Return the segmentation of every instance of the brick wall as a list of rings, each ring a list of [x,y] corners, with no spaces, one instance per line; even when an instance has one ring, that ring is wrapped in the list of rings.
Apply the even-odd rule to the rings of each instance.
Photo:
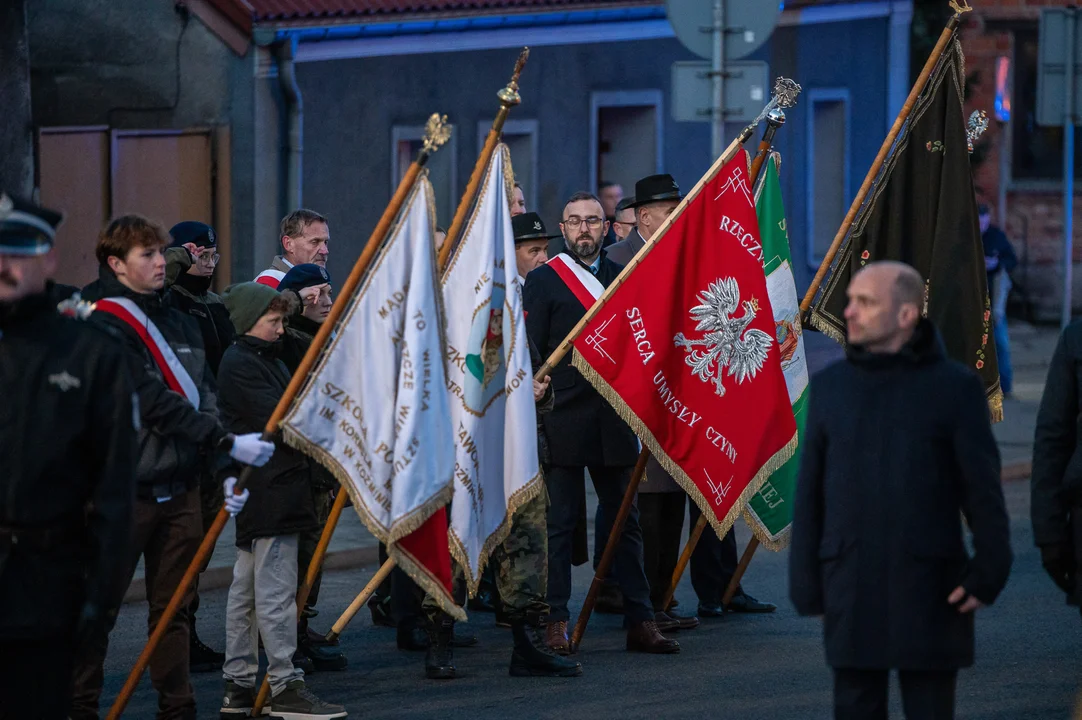
[[[1001,183],[1006,183],[1006,230],[1021,261],[1015,275],[1016,283],[1024,285],[1037,319],[1043,321],[1058,321],[1062,300],[1063,215],[1062,191],[1056,183],[1041,191],[1012,186],[1009,171],[1001,178],[1001,151],[1006,143],[1009,159],[1009,127],[994,121],[996,62],[1001,55],[1014,59],[1014,36],[1008,26],[1012,24],[1035,26],[1041,7],[1064,5],[1063,0],[980,0],[971,3],[974,9],[967,17],[962,34],[962,43],[967,62],[967,73],[979,73],[979,79],[970,86],[966,104],[967,115],[975,109],[985,110],[993,120],[983,139],[989,149],[987,157],[975,172],[978,199],[993,208],[993,219],[998,217]],[[1082,311],[1082,246],[1081,198],[1076,192],[1073,260],[1075,264],[1073,305],[1076,312]]]

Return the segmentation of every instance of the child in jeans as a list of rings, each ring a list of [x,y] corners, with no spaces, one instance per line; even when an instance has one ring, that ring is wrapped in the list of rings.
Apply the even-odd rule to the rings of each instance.
[[[305,687],[303,671],[293,666],[292,658],[297,649],[297,556],[299,535],[317,526],[311,491],[311,462],[305,455],[279,442],[272,460],[252,474],[247,486],[252,494],[243,511],[236,517],[237,558],[227,603],[225,687],[221,718],[238,718],[249,715],[254,705],[258,664],[258,639],[261,635],[268,660],[268,674],[272,695],[269,710],[273,717],[288,720],[340,718],[347,714],[343,707],[322,702]],[[230,287],[223,296],[238,338],[224,354],[219,370],[219,405],[223,425],[232,432],[261,432],[288,385],[291,375],[277,356],[284,331],[283,320],[291,313],[293,301],[267,286],[252,281]]]

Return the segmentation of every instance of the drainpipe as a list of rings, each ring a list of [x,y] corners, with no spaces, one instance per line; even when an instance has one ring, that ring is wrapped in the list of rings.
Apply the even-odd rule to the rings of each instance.
[[[286,213],[302,207],[303,191],[302,171],[303,163],[303,103],[296,77],[294,61],[297,40],[295,35],[290,35],[283,41],[275,44],[273,51],[277,66],[279,82],[285,104],[287,117],[286,140],[286,150],[288,157],[285,200],[287,204]]]

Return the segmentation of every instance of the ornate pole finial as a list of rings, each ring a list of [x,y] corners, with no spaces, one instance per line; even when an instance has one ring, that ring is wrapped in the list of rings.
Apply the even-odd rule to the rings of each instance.
[[[525,47],[520,54],[516,63],[511,80],[508,85],[497,93],[499,99],[502,104],[507,107],[520,104],[521,98],[518,92],[518,83],[520,76],[529,56],[529,48]]]
[[[433,153],[448,141],[451,135],[451,126],[447,124],[447,116],[433,113],[426,122],[422,148],[422,152],[426,155]]]
[[[972,113],[967,123],[967,141],[969,153],[973,153],[975,143],[989,127],[989,120],[985,111],[981,110]]]
[[[949,5],[955,12],[955,18],[959,18],[962,14],[973,11],[969,5],[967,0],[950,0]]]
[[[769,117],[772,111],[778,108],[789,108],[795,106],[796,100],[802,89],[800,85],[791,79],[780,77],[776,80],[772,98],[755,120],[746,127],[739,136],[743,142],[753,135],[758,124]],[[784,112],[782,118],[784,123]]]

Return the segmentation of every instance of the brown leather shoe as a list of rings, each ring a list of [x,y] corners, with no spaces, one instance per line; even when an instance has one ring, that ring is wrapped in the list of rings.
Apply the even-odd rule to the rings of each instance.
[[[549,648],[558,654],[565,656],[571,654],[571,650],[568,635],[568,621],[550,621],[546,626],[545,637],[545,641]]]
[[[654,620],[660,633],[675,631],[680,629],[679,623],[667,613],[663,612],[655,612]]]
[[[659,630],[656,622],[651,620],[637,623],[628,631],[626,647],[628,651],[634,651],[657,654],[671,654],[680,652],[680,646],[677,641],[663,636]]]
[[[701,624],[698,618],[694,616],[685,616],[674,613],[670,610],[667,614],[672,621],[676,622],[679,630],[691,630],[696,628]]]

